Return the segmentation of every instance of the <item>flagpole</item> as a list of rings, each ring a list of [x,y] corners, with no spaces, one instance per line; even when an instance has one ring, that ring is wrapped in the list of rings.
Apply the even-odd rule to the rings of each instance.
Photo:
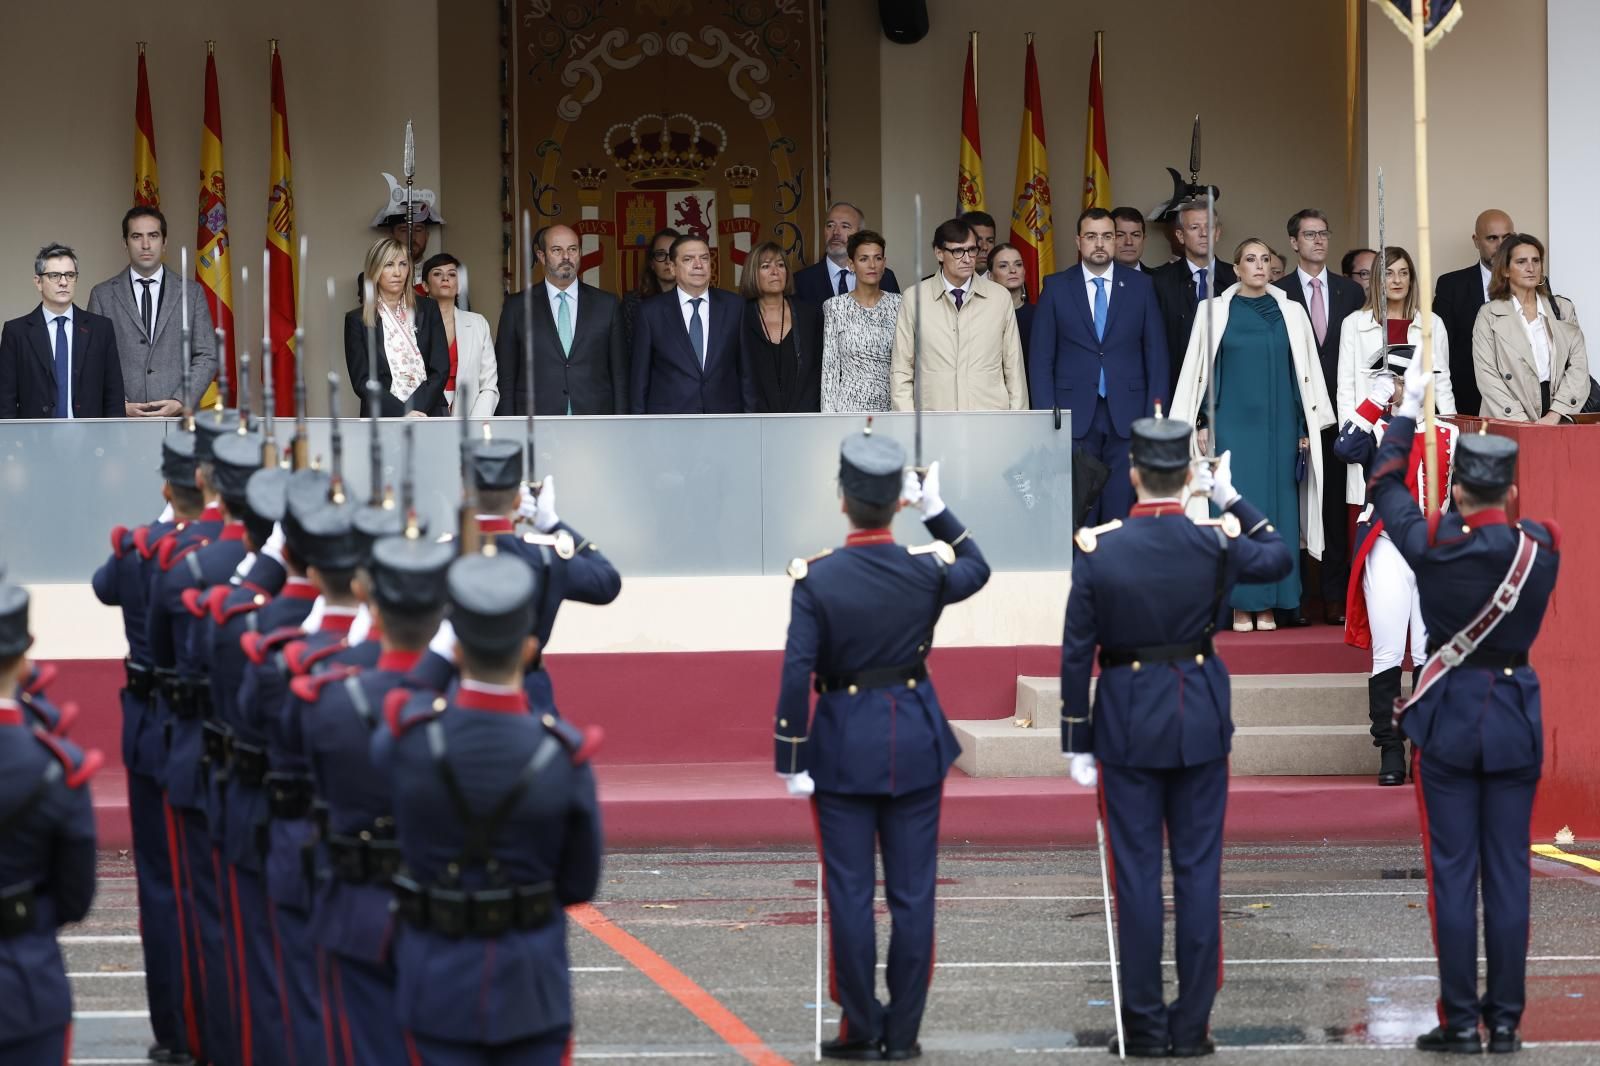
[[[1413,86],[1418,239],[1417,276],[1412,283],[1417,286],[1423,370],[1428,376],[1423,409],[1425,429],[1424,469],[1426,484],[1426,513],[1431,531],[1441,505],[1441,497],[1436,444],[1437,434],[1433,374],[1432,285],[1428,173],[1424,4],[1413,0],[1411,7],[1411,41],[1413,68]]]
[[[979,69],[978,46],[979,31],[969,31],[969,42],[972,56],[974,100],[977,104],[980,100],[979,91]]]

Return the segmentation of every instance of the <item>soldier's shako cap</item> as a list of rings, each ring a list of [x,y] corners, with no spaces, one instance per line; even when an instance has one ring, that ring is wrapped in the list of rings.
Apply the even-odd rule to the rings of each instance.
[[[298,518],[303,542],[303,560],[307,566],[325,570],[351,570],[366,562],[371,542],[355,528],[353,505],[328,503]]]
[[[360,506],[355,513],[355,525],[360,532],[371,540],[398,535],[404,533],[405,519],[397,506],[374,506],[369,504]]]
[[[459,557],[448,570],[449,616],[458,641],[469,649],[491,655],[502,655],[515,651],[535,628],[534,600],[539,587],[534,570],[521,559],[508,554],[486,555],[473,554]]]
[[[221,495],[230,502],[243,500],[249,480],[261,467],[263,440],[259,434],[234,432],[216,439],[213,445],[214,480]]]
[[[281,521],[288,546],[297,559],[304,561],[307,538],[302,523],[304,517],[328,503],[328,493],[331,480],[328,474],[320,470],[304,469],[289,474],[285,488],[285,504]]]
[[[1145,417],[1135,420],[1131,427],[1130,459],[1134,466],[1157,471],[1173,471],[1188,467],[1190,460],[1190,439],[1193,428],[1186,422],[1178,419]]]
[[[0,658],[10,658],[23,654],[30,647],[29,626],[29,595],[22,587],[9,584],[0,584]]]
[[[196,434],[179,426],[172,427],[163,437],[160,472],[164,480],[186,486],[194,486],[197,466],[196,451]]]
[[[446,578],[451,565],[457,556],[456,545],[420,537],[414,538],[403,536],[385,536],[374,543],[368,568],[371,579],[373,596],[382,610],[420,613],[445,604],[449,596]]]
[[[1384,347],[1380,353],[1379,368],[1393,375],[1403,376],[1414,360],[1417,346],[1409,344],[1392,344]]]
[[[864,431],[849,435],[841,442],[839,482],[844,495],[871,505],[889,505],[900,498],[906,464],[905,447],[891,438]]]
[[[469,458],[477,488],[490,491],[510,489],[519,486],[523,476],[523,448],[521,444],[508,440],[476,440],[468,443]]]
[[[213,461],[215,444],[220,437],[227,434],[237,434],[240,422],[237,412],[233,410],[224,410],[220,414],[214,409],[196,412],[194,416],[196,440],[196,457],[198,462],[208,463]]]
[[[1460,435],[1456,448],[1454,475],[1457,481],[1475,492],[1491,496],[1503,494],[1515,481],[1518,444],[1509,438],[1493,435],[1469,433]]]
[[[245,487],[243,514],[239,516],[244,523],[251,540],[258,548],[264,546],[272,531],[274,524],[282,520],[285,512],[287,491],[290,475],[288,471],[276,467],[256,469],[248,479]]]

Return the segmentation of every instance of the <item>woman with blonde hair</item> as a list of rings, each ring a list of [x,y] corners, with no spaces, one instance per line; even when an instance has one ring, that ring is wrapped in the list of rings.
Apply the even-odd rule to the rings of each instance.
[[[347,313],[345,320],[345,358],[352,387],[361,401],[361,414],[368,415],[367,382],[370,373],[380,385],[380,415],[423,417],[446,414],[444,387],[450,371],[449,347],[439,307],[432,299],[415,295],[411,282],[411,264],[402,243],[386,237],[371,245],[364,265],[364,305]],[[379,346],[376,353],[368,352],[368,330],[374,326]]]

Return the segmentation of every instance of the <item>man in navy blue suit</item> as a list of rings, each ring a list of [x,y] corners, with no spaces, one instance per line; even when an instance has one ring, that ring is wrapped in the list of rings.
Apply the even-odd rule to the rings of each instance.
[[[838,200],[830,208],[825,224],[826,254],[815,263],[794,273],[794,297],[819,306],[832,297],[854,291],[856,280],[847,252],[850,237],[864,229],[864,213],[853,204]],[[892,269],[885,268],[880,285],[883,292],[899,293],[900,289]]]
[[[646,300],[640,307],[635,323],[629,412],[636,414],[710,414],[743,412],[743,399],[739,367],[739,327],[744,303],[736,294],[710,287],[712,252],[706,240],[690,234],[674,239],[670,252],[676,274],[676,288]]]
[[[1430,906],[1440,977],[1439,1026],[1416,1040],[1422,1051],[1476,1054],[1482,1051],[1479,1022],[1490,1032],[1490,1053],[1511,1053],[1521,1047],[1518,1031],[1526,1002],[1526,963],[1530,918],[1530,819],[1543,756],[1540,682],[1528,659],[1557,579],[1561,530],[1552,522],[1511,521],[1505,510],[1515,499],[1516,442],[1497,436],[1462,434],[1457,445],[1452,493],[1454,507],[1432,531],[1406,481],[1416,424],[1430,377],[1418,359],[1406,371],[1405,394],[1375,457],[1369,494],[1390,539],[1415,574],[1430,656],[1396,722],[1414,747],[1414,772],[1423,811],[1424,856],[1429,872]],[[1483,937],[1487,964],[1484,994],[1478,997],[1477,918],[1480,875],[1483,889]]]
[[[1109,210],[1089,207],[1078,217],[1077,236],[1080,264],[1049,277],[1041,291],[1032,327],[1029,391],[1034,407],[1071,409],[1074,443],[1106,465],[1110,472],[1104,490],[1089,511],[1088,524],[1093,525],[1125,516],[1134,502],[1128,475],[1131,422],[1152,412],[1154,402],[1166,399],[1169,357],[1160,310],[1152,283],[1146,275],[1114,264],[1115,223]]]
[[[62,244],[50,244],[40,250],[35,260],[35,283],[42,303],[26,315],[5,323],[0,333],[0,418],[98,418],[121,417],[125,414],[123,379],[114,329],[110,320],[73,306],[78,270],[75,252]]]

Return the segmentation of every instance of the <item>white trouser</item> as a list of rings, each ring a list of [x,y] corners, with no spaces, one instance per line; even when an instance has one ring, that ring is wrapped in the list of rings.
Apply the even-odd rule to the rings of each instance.
[[[1362,580],[1372,642],[1372,675],[1401,666],[1409,626],[1412,662],[1419,665],[1425,660],[1426,637],[1414,573],[1386,534],[1379,534],[1366,558]]]

